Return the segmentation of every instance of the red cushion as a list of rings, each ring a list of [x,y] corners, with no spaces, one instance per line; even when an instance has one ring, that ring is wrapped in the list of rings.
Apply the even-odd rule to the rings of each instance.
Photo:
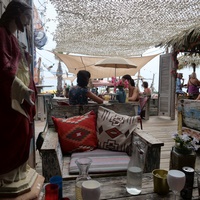
[[[54,123],[56,129],[58,133],[61,147],[63,153],[81,152],[95,149],[97,146],[96,124],[96,115],[93,110],[83,115],[71,117],[66,119],[62,118],[56,118],[52,116],[52,119]]]

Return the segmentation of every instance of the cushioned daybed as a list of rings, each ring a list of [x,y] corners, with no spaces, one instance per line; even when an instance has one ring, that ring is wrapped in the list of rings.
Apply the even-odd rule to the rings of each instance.
[[[88,173],[94,174],[117,173],[126,172],[129,160],[129,156],[131,153],[132,140],[134,135],[138,135],[137,122],[138,117],[134,116],[122,115],[102,106],[99,106],[96,112],[92,110],[82,115],[79,115],[67,118],[61,118],[54,115],[51,116],[54,123],[55,127],[48,130],[42,149],[42,155],[43,175],[46,179],[47,182],[52,175],[61,175],[65,178],[70,178],[78,175],[78,169],[74,161],[78,158],[86,156],[92,158],[92,163]],[[151,171],[155,168],[159,168],[160,160],[160,148],[164,144],[147,133],[141,132],[139,135],[141,139],[141,145],[145,153],[145,160],[149,159],[145,163],[145,171]]]

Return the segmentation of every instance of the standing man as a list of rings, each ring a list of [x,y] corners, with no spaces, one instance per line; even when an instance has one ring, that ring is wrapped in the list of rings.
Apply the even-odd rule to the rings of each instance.
[[[182,91],[182,88],[184,84],[183,74],[182,73],[178,73],[177,75],[176,82],[176,94],[184,94],[186,93]]]
[[[177,108],[178,100],[179,95],[185,95],[186,94],[183,90],[182,92],[182,88],[184,84],[183,74],[182,73],[178,73],[177,75],[176,82],[176,94],[175,99],[176,97],[175,103],[176,101],[175,105]]]

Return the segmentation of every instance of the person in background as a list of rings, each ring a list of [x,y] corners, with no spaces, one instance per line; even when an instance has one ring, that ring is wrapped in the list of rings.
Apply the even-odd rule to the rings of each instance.
[[[106,101],[109,101],[111,98],[110,94],[109,96],[110,92],[110,88],[108,87],[106,87],[105,91],[102,93],[100,97]]]
[[[135,82],[134,81],[130,75],[127,74],[122,77],[122,81],[123,81],[127,80],[129,84],[128,86],[129,92],[128,102],[129,101],[138,101],[139,99],[139,91],[138,87],[135,86]]]
[[[139,93],[141,94],[149,96],[151,95],[151,90],[148,86],[148,82],[144,81],[143,80],[142,86],[144,89],[143,93]]]
[[[93,87],[91,90],[91,92],[98,96],[98,87]]]
[[[85,70],[80,70],[77,74],[77,86],[74,86],[70,88],[69,93],[69,104],[72,105],[83,105],[88,104],[88,98],[89,98],[94,101],[98,103],[98,104],[102,104],[103,103],[103,99],[99,97],[90,91],[88,87],[87,86],[89,82],[90,76],[91,78],[90,72],[89,72]]]
[[[70,86],[68,86],[65,82],[64,87],[64,97],[69,98],[69,92]]]
[[[96,95],[98,96],[99,95],[98,88],[97,86],[96,91]]]
[[[138,102],[139,100],[139,91],[138,87],[135,86],[135,82],[134,81],[130,75],[127,74],[122,77],[122,81],[123,81],[127,80],[128,82],[128,86],[129,92],[128,94],[129,98],[128,96],[128,101],[134,101]],[[135,113],[139,115],[140,113],[140,106],[138,106],[138,107],[135,111]]]
[[[144,81],[142,80],[144,79],[141,79],[142,83],[142,88],[143,86],[144,90],[143,92],[140,92],[140,100],[139,98],[140,106],[140,115],[142,119],[145,119],[145,116],[146,104],[151,96],[151,90],[148,86],[148,82]]]
[[[177,75],[176,82],[176,94],[185,94],[184,90],[183,92],[182,89],[183,85],[184,87],[184,83],[183,74],[182,73],[178,73]]]
[[[0,144],[0,158],[1,162],[0,169],[0,187],[6,183],[12,183],[26,178],[28,167],[27,163],[29,156],[30,144],[34,131],[33,123],[34,124],[35,107],[34,103],[36,99],[36,89],[30,71],[31,56],[25,51],[26,47],[21,43],[18,40],[15,35],[19,31],[24,32],[24,28],[28,25],[32,17],[32,8],[27,4],[18,0],[14,0],[9,3],[0,19],[0,89],[1,93],[0,104],[0,122],[1,126],[0,137],[1,137]]]
[[[177,73],[176,84],[176,89],[175,104],[176,108],[178,104],[178,99],[179,95],[185,95],[186,94],[182,89],[183,85],[184,87],[184,83],[183,74],[181,73]]]
[[[199,94],[196,99],[196,100],[200,100],[200,94]]]
[[[110,88],[108,87],[106,87],[105,91],[101,94],[104,95],[110,94]]]
[[[199,93],[199,91],[200,81],[197,79],[196,74],[197,73],[193,72],[190,77],[190,79],[189,79],[187,84],[188,92],[189,95],[192,99],[196,99],[198,97]]]

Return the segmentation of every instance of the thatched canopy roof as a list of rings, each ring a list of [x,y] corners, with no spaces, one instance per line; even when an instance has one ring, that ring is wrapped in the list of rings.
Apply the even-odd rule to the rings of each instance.
[[[187,30],[183,31],[177,35],[173,37],[167,42],[165,44],[161,44],[161,46],[173,47],[174,52],[175,51],[182,52],[189,52],[190,54],[195,54],[199,53],[200,53],[200,26],[196,26]],[[193,60],[194,58],[195,55],[193,56]],[[190,57],[186,58],[189,59]]]
[[[158,46],[165,47],[172,47],[173,52],[172,56],[175,64],[174,69],[174,70],[181,69],[185,67],[193,67],[194,72],[195,70],[195,68],[199,65],[200,45],[200,25],[199,25],[186,30],[181,32],[182,33],[177,34],[166,42],[164,43],[162,43]],[[185,54],[180,57],[178,57],[178,55],[180,52],[184,52]]]
[[[193,54],[189,55],[191,54],[185,54],[187,55],[183,55],[179,57],[178,58],[178,63],[179,61],[178,68],[179,69],[181,69],[187,67],[194,67],[194,64],[197,68],[198,67],[200,66],[200,55],[198,54]]]

